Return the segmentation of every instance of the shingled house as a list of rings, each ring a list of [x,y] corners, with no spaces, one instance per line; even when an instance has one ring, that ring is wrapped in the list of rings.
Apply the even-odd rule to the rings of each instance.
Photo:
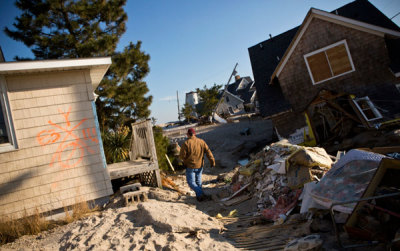
[[[237,114],[241,114],[245,112],[250,112],[255,111],[256,107],[256,92],[253,80],[249,76],[245,77],[241,77],[237,74],[235,77],[235,82],[234,82],[225,87],[227,88],[220,94],[221,101],[218,105],[216,110],[218,114],[232,115]]]
[[[10,62],[0,62],[0,69],[0,217],[17,218],[37,212],[46,212],[64,208],[82,201],[105,201],[113,192],[109,173],[107,169],[96,112],[94,91],[102,79],[111,63],[111,58],[101,58],[69,59]]]
[[[336,115],[340,114],[352,121],[358,122],[367,127],[379,126],[380,123],[398,118],[400,111],[400,93],[396,88],[400,82],[400,28],[370,3],[366,0],[357,0],[330,12],[319,10],[313,8],[309,10],[301,25],[253,46],[248,49],[255,81],[261,115],[271,118],[279,134],[286,137],[303,128],[305,133],[311,137],[315,136],[317,141],[322,141],[325,133],[337,128],[338,124],[332,123],[328,125],[328,114],[322,112],[325,106],[335,108]]]

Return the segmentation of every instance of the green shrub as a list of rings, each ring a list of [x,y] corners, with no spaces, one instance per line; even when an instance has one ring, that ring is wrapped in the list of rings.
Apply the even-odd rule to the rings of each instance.
[[[156,149],[158,162],[159,166],[160,169],[166,171],[170,169],[167,162],[165,155],[168,151],[169,143],[169,138],[165,136],[163,136],[162,132],[162,128],[157,126],[153,126],[153,132]]]
[[[105,156],[108,164],[120,162],[125,161],[129,159],[130,141],[130,130],[128,126],[124,126],[119,128],[115,131],[111,131],[102,133],[102,136]]]

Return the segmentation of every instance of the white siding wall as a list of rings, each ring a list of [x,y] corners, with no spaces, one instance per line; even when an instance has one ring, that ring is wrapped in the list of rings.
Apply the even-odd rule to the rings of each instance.
[[[32,74],[22,74],[6,76],[6,80],[11,110],[15,127],[18,149],[11,152],[0,153],[0,216],[22,217],[25,213],[30,214],[37,209],[42,212],[60,208],[71,205],[83,200],[92,200],[112,194],[111,182],[106,168],[104,168],[94,118],[92,106],[92,89],[89,70],[68,71]]]
[[[229,107],[232,107],[233,112],[236,113],[243,111],[244,107],[242,102],[230,94],[224,93],[223,99],[219,106],[218,105],[217,113],[222,114],[229,114]],[[226,97],[227,95],[229,99],[229,103],[226,99]]]

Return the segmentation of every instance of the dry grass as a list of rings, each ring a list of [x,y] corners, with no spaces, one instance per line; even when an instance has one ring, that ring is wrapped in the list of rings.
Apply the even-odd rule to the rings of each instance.
[[[70,223],[74,221],[85,217],[91,214],[99,209],[97,205],[94,205],[94,202],[90,202],[82,201],[71,206],[65,207],[64,208],[65,215],[64,222],[66,223]]]
[[[35,235],[39,233],[53,228],[56,226],[64,225],[85,217],[91,214],[96,211],[98,211],[98,207],[94,205],[94,202],[89,202],[83,201],[71,206],[64,207],[65,217],[59,221],[53,222],[46,219],[44,214],[40,213],[38,209],[35,210],[35,214],[30,216],[26,216],[20,219],[2,218],[0,220],[0,245],[15,241],[15,240],[24,235]]]
[[[30,216],[26,216],[20,219],[15,220],[7,218],[0,219],[0,244],[4,244],[10,242],[11,242],[24,235],[34,235],[39,233],[42,231],[47,230],[49,226],[49,222],[45,218],[43,214],[39,213],[39,210],[35,209],[35,214]]]

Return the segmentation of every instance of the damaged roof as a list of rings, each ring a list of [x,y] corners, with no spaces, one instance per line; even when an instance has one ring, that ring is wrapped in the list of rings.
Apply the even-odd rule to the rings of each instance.
[[[282,112],[292,109],[291,106],[285,98],[279,86],[278,88],[279,83],[276,78],[271,80],[271,78],[285,53],[299,30],[300,25],[275,37],[273,37],[249,48],[248,49],[253,73],[259,102],[261,115],[267,117]],[[357,0],[330,12],[337,15],[396,31],[400,31],[400,28],[374,6],[366,0]],[[400,55],[397,50],[400,50],[400,43],[398,38],[394,44],[392,40],[391,48],[394,53],[393,56]],[[393,66],[392,71],[398,70],[400,58]]]
[[[229,92],[234,95],[236,95],[244,101],[244,104],[250,103],[251,101],[251,99],[255,91],[251,89],[253,82],[252,78],[248,76],[246,77],[240,78],[233,83],[228,85],[227,90]],[[243,82],[246,82],[246,84],[244,88],[238,89],[240,84]]]
[[[389,56],[391,62],[389,66],[391,70],[395,75],[396,77],[400,77],[400,38],[395,39],[391,38],[385,38],[386,44],[388,50]]]

